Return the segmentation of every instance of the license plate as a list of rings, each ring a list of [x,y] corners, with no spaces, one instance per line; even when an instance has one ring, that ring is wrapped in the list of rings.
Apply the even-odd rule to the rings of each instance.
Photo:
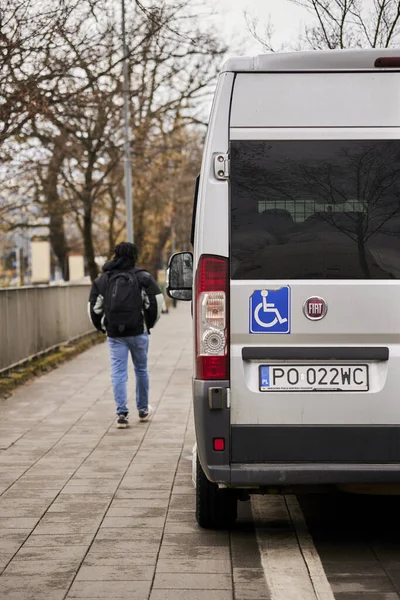
[[[317,365],[261,365],[259,369],[259,389],[264,392],[272,391],[368,391],[369,388],[368,365]]]

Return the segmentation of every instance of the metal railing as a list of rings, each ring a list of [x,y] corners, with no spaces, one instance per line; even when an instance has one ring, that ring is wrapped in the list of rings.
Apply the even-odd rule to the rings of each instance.
[[[87,305],[90,288],[90,284],[70,284],[68,285],[13,288],[0,289],[0,371],[15,365],[27,359],[73,339],[91,332],[93,328],[87,313]]]

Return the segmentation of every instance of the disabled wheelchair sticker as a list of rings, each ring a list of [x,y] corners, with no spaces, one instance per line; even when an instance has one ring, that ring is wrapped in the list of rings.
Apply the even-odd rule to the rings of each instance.
[[[276,290],[255,290],[250,299],[250,333],[259,333],[290,334],[290,287],[286,286]]]

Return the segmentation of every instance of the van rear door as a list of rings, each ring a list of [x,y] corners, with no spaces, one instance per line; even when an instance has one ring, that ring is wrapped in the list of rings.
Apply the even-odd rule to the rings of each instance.
[[[232,462],[304,461],[383,462],[400,461],[400,404],[398,400],[400,377],[400,145],[394,123],[400,124],[400,114],[385,115],[384,128],[368,126],[368,115],[358,118],[357,127],[351,127],[347,114],[318,115],[318,127],[313,127],[315,104],[307,111],[301,97],[298,121],[291,112],[290,127],[284,127],[286,113],[268,114],[266,125],[275,120],[276,127],[264,127],[260,115],[248,117],[258,119],[258,128],[247,127],[244,116],[240,127],[232,127],[230,147],[231,167],[230,241],[231,279],[230,297]],[[313,86],[325,84],[321,74],[313,74]],[[371,89],[377,94],[376,83],[366,74]],[[270,78],[269,97],[274,96],[273,74]],[[336,79],[340,90],[340,74],[329,74]],[[322,103],[324,95],[319,88],[318,98]],[[235,125],[235,95],[232,120]]]

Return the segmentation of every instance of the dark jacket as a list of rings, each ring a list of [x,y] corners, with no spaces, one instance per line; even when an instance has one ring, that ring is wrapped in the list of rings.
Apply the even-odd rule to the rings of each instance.
[[[109,337],[114,337],[107,329],[107,324],[105,320],[104,302],[105,292],[110,274],[118,270],[124,272],[132,271],[136,274],[141,292],[143,301],[143,314],[141,320],[134,329],[127,329],[117,337],[123,337],[139,335],[153,328],[160,316],[163,303],[163,296],[161,291],[151,274],[144,270],[136,267],[133,268],[130,260],[125,258],[115,258],[104,265],[102,274],[98,276],[92,285],[89,300],[88,312],[94,327],[100,331],[106,332]]]

